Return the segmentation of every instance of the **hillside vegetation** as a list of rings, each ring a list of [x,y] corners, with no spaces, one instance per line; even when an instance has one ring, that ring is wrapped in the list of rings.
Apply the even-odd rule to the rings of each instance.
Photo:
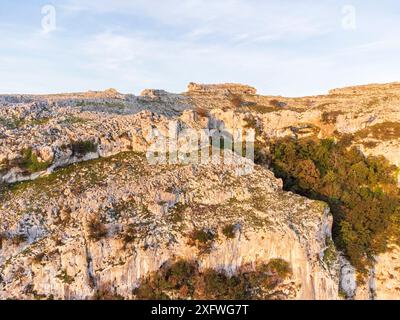
[[[336,245],[345,252],[352,264],[363,274],[372,263],[375,256],[386,251],[389,241],[399,239],[400,212],[399,208],[400,198],[396,177],[396,167],[392,166],[382,157],[365,157],[355,147],[349,148],[344,141],[336,142],[330,139],[320,140],[311,138],[298,140],[288,138],[275,141],[270,147],[270,159],[271,167],[277,177],[282,178],[284,182],[284,189],[315,199],[326,201],[330,206],[334,219],[334,225],[333,232]]]

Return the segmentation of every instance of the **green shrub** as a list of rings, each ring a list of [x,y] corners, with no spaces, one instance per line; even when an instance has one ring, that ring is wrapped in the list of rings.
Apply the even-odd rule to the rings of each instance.
[[[63,283],[67,284],[71,284],[74,282],[75,278],[69,275],[68,274],[66,270],[62,270],[57,276],[57,278],[61,280]]]
[[[190,261],[180,260],[168,267],[166,271],[164,272],[164,276],[167,282],[170,283],[170,287],[178,288],[184,285],[190,285],[190,280],[197,272],[197,264]]]
[[[135,241],[136,238],[138,233],[135,226],[133,225],[129,225],[124,231],[122,234],[122,240],[124,244],[125,247],[129,244]]]
[[[50,118],[46,118],[47,117],[43,118],[40,118],[34,119],[26,123],[29,125],[34,126],[39,126],[47,124],[50,120]]]
[[[204,292],[201,293],[207,300],[211,299],[224,300],[233,300],[250,299],[250,293],[246,287],[246,282],[243,277],[237,276],[229,277],[225,273],[210,269],[205,271],[202,275],[202,280],[204,283]]]
[[[104,238],[108,235],[108,231],[106,226],[98,219],[94,218],[89,221],[88,226],[88,234],[90,239],[95,241],[99,241]]]
[[[71,144],[73,155],[78,156],[83,156],[88,153],[95,152],[97,152],[98,145],[92,141],[78,141]]]
[[[200,253],[205,254],[210,253],[212,246],[214,242],[217,238],[217,236],[213,231],[207,230],[194,230],[189,236],[189,245],[194,246],[195,246],[199,249]]]
[[[148,278],[149,279],[145,279],[139,287],[133,290],[133,294],[135,295],[138,300],[170,300],[169,296],[160,289],[158,289],[152,281],[154,281],[152,279]]]
[[[64,123],[71,125],[74,124],[79,124],[87,122],[89,120],[86,120],[86,119],[71,115],[72,116],[67,116],[63,122]]]
[[[236,234],[236,225],[232,224],[231,224],[224,226],[224,227],[222,231],[225,237],[229,239],[234,239]]]
[[[188,206],[187,204],[177,203],[174,207],[169,210],[169,220],[174,224],[181,223],[184,219],[184,213]]]
[[[266,268],[269,272],[275,274],[281,278],[281,279],[285,279],[289,277],[291,275],[292,271],[288,262],[282,259],[278,258],[274,259],[271,259],[267,265]]]
[[[200,243],[205,244],[211,242],[215,240],[216,236],[212,231],[206,230],[194,230],[190,236],[191,240],[196,241]]]

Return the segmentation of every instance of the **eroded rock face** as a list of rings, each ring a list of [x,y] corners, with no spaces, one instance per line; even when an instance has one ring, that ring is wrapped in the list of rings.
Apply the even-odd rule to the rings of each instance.
[[[0,96],[0,182],[0,198],[0,298],[33,298],[88,299],[104,288],[125,298],[134,298],[132,291],[139,283],[142,276],[157,269],[167,261],[179,258],[196,259],[202,268],[217,268],[233,274],[240,265],[278,258],[287,260],[294,271],[285,297],[289,299],[334,299],[345,296],[356,299],[399,299],[398,248],[379,256],[365,286],[357,286],[355,269],[343,259],[326,261],[324,253],[330,244],[332,220],[325,205],[282,191],[282,184],[268,169],[255,166],[255,171],[239,170],[237,164],[163,165],[150,166],[144,155],[155,138],[152,133],[155,128],[164,136],[168,135],[170,121],[177,121],[180,129],[197,129],[232,130],[249,126],[257,128],[257,140],[289,136],[300,138],[311,135],[326,138],[347,134],[354,134],[353,145],[357,145],[365,154],[382,155],[398,166],[399,138],[396,124],[400,119],[400,89],[398,84],[378,85],[338,89],[325,96],[294,98],[259,96],[254,88],[238,84],[202,85],[191,83],[186,94],[173,94],[160,90],[145,90],[140,97],[121,94],[114,90],[95,92],[41,96]],[[200,254],[199,249],[188,244],[189,232],[198,228],[211,228],[219,235],[208,254]],[[108,232],[97,240],[91,237],[90,221],[97,217]],[[240,226],[234,239],[227,239],[221,231],[222,226],[230,223]],[[10,188],[9,183],[26,182]],[[242,158],[242,166],[251,165]],[[250,174],[237,176],[238,172]]]
[[[213,268],[233,274],[242,265],[268,261],[277,257],[287,260],[294,273],[288,281],[292,288],[285,298],[294,299],[337,299],[337,278],[321,258],[330,235],[332,219],[325,205],[282,191],[281,184],[270,171],[256,166],[251,174],[239,176],[235,173],[237,164],[172,166],[168,165],[149,166],[144,155],[130,152],[113,157],[77,165],[73,170],[63,169],[54,176],[37,180],[6,191],[0,209],[2,213],[2,248],[0,252],[1,298],[53,297],[57,299],[89,299],[95,297],[97,291],[105,287],[116,295],[133,299],[133,290],[140,282],[141,277],[158,269],[167,261],[179,258],[198,261],[201,268]],[[218,235],[209,252],[203,254],[194,246],[188,245],[190,231],[205,228]],[[220,229],[229,224],[239,225],[233,240],[224,236]],[[107,232],[94,238],[91,222],[94,218],[99,220]],[[243,167],[250,160],[240,160]],[[128,239],[127,232],[134,232]]]

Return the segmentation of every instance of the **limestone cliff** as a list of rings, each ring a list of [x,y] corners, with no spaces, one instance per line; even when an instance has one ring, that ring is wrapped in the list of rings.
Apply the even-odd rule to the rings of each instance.
[[[398,299],[400,282],[397,247],[378,258],[365,287],[357,287],[355,269],[332,247],[331,234],[332,219],[326,205],[281,190],[282,185],[267,168],[256,166],[252,172],[238,170],[237,162],[219,165],[213,163],[164,165],[150,166],[144,154],[154,141],[154,128],[167,137],[170,121],[176,121],[179,128],[230,130],[252,126],[257,129],[256,139],[291,136],[299,139],[313,134],[320,138],[352,135],[351,143],[367,154],[383,155],[397,166],[400,149],[400,90],[398,84],[364,86],[334,90],[325,96],[294,98],[259,96],[254,88],[237,84],[213,85],[190,84],[188,93],[173,94],[160,90],[145,90],[140,97],[121,94],[115,91],[39,96],[0,96],[0,298],[35,298],[84,299],[93,298],[100,289],[125,298],[134,298],[133,289],[140,284],[141,277],[160,268],[165,262],[179,258],[196,259],[202,268],[222,269],[231,274],[243,264],[280,258],[289,262],[294,274],[285,284],[285,297],[289,299],[337,299],[342,291],[349,297],[364,299]],[[189,244],[190,231],[198,229],[212,230],[218,236],[207,254]],[[235,224],[235,237],[231,240],[223,235],[222,227],[227,224]],[[232,154],[232,158],[239,158],[239,169],[251,165],[248,160]],[[93,235],[94,225],[103,232]]]

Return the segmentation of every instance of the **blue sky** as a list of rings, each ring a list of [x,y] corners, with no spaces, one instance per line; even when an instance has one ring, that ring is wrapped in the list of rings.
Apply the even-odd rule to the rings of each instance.
[[[325,93],[328,89],[348,85],[400,81],[400,3],[396,0],[326,0],[322,1],[300,0],[115,0],[56,0],[52,2],[35,0],[0,0],[0,93],[45,93],[99,90],[113,87],[122,92],[139,94],[143,88],[161,88],[174,92],[183,92],[190,81],[206,83],[237,82],[253,85],[263,94],[297,96]],[[42,21],[46,15],[41,12],[44,5],[52,5],[55,9],[56,30],[43,30]]]

